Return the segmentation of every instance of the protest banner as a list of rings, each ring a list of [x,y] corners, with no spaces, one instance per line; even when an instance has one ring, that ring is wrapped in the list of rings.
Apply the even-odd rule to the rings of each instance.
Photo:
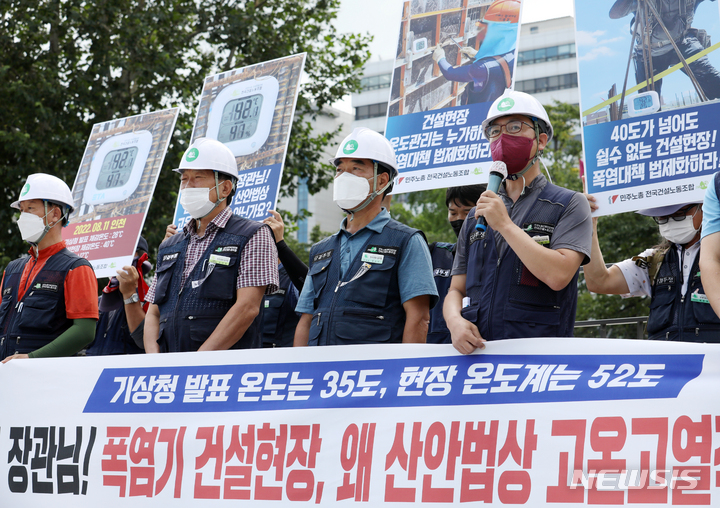
[[[481,133],[481,125],[493,101],[512,86],[516,60],[521,0],[440,0],[404,2],[399,39],[392,81],[385,134],[396,150],[399,172],[394,185],[394,193],[485,183],[488,179],[491,160],[489,143]]]
[[[207,137],[223,142],[235,154],[239,176],[236,190],[231,207],[233,213],[252,220],[261,220],[269,216],[268,210],[275,208],[278,196],[282,175],[299,89],[299,81],[303,70],[306,54],[302,53],[209,76],[205,80],[190,144],[198,138]],[[182,207],[178,196],[173,223],[181,228],[192,218]]]
[[[69,219],[69,225],[62,230],[62,237],[70,251],[86,259],[91,263],[98,278],[115,276],[118,268],[131,264],[172,133],[177,119],[178,109],[174,108],[100,123],[93,126],[72,191],[75,208]]]
[[[720,36],[720,12],[717,3],[661,0],[653,2],[620,0],[610,3],[575,0],[576,32],[587,190],[597,198],[598,216],[668,205],[701,201],[714,173],[718,170],[718,144],[717,140],[719,104],[714,100],[720,98],[720,43],[711,43]]]
[[[459,356],[450,345],[373,345],[53,359],[14,360],[0,367],[0,384],[13,388],[0,392],[0,449],[0,505],[17,507],[154,506],[186,507],[230,504],[243,500],[255,506],[415,504],[433,506],[473,503],[495,506],[677,505],[716,506],[720,495],[719,451],[720,403],[712,394],[720,381],[720,349],[711,344],[565,338],[490,341],[483,352]]]

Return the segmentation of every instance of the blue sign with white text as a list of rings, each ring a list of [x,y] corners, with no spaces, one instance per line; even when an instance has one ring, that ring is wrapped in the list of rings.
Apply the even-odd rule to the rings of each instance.
[[[406,358],[395,360],[364,360],[331,362],[104,369],[83,411],[87,413],[218,412],[331,408],[405,407],[638,399],[675,398],[686,384],[701,374],[704,355],[471,355],[462,357]]]

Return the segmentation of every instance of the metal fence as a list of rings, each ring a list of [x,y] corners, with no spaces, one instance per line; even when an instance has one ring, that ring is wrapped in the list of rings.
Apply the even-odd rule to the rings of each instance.
[[[608,327],[612,326],[629,325],[635,325],[636,331],[636,339],[641,340],[646,339],[645,327],[648,317],[646,316],[639,316],[637,317],[617,318],[593,320],[579,321],[575,321],[575,329],[599,328],[599,335],[603,338],[608,337]]]

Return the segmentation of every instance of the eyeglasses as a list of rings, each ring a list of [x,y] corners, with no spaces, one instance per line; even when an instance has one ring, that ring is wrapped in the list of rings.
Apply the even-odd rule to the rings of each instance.
[[[487,139],[493,139],[499,137],[504,126],[506,132],[511,135],[518,135],[521,131],[524,124],[534,130],[534,126],[525,122],[518,120],[514,120],[502,125],[493,124],[486,127],[484,132]]]
[[[653,219],[658,225],[667,224],[670,218],[676,222],[680,222],[684,220],[689,216],[688,212],[694,208],[697,208],[699,205],[695,204],[680,210],[674,214],[669,216],[653,217]],[[693,218],[698,209],[696,209],[691,217]]]

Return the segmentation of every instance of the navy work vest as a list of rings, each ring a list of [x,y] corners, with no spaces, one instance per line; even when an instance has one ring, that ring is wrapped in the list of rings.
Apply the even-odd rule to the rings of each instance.
[[[427,343],[451,343],[451,336],[444,319],[443,312],[444,300],[450,287],[451,279],[451,271],[453,263],[455,250],[455,244],[441,242],[430,244],[430,250],[431,254],[434,278],[439,297],[438,302],[430,312],[430,320],[429,329],[427,337]]]
[[[487,340],[517,338],[573,336],[577,302],[577,273],[565,288],[556,292],[534,276],[523,264],[511,248],[506,249],[502,259],[498,259],[494,231],[489,225],[485,233],[475,230],[474,208],[466,220],[471,222],[467,230],[466,245],[467,272],[466,285],[466,294],[471,300],[471,306],[461,309],[462,316],[476,325],[482,337]],[[575,192],[547,183],[528,212],[518,225],[539,243],[549,246],[555,227],[572,199]]]
[[[89,356],[131,354],[139,354],[144,353],[144,349],[138,347],[131,336],[126,317],[124,307],[119,309],[106,312],[100,311],[94,341],[86,348],[86,355]]]
[[[289,347],[293,346],[294,333],[299,319],[294,309],[297,302],[296,290],[291,281],[284,267],[279,266],[279,288],[276,292],[264,296],[263,309],[263,323],[262,327],[263,347]]]
[[[20,281],[25,265],[37,262],[29,256],[12,261],[7,267],[2,290],[2,302],[0,306],[0,355],[3,359],[16,353],[26,354],[36,350],[51,342],[69,328],[74,320],[68,318],[66,314],[64,283],[69,272],[82,265],[91,266],[89,262],[65,249],[63,249],[48,258],[43,268],[28,285],[22,300],[18,302],[18,298]]]
[[[411,237],[420,232],[391,219],[380,233],[373,232],[350,265],[342,280],[340,276],[340,258],[341,240],[339,232],[313,246],[310,255],[310,265],[308,275],[312,278],[314,290],[314,308],[309,335],[309,345],[333,345],[402,342],[405,323],[405,312],[401,302],[398,275],[400,259]]]
[[[704,297],[704,291],[699,270],[700,253],[698,252],[691,269],[691,276],[685,296],[681,295],[683,276],[679,263],[676,245],[671,245],[664,258],[652,287],[652,296],[647,326],[648,338],[653,340],[720,343],[720,320]]]
[[[179,233],[164,241],[159,247],[156,285],[154,303],[159,306],[160,316],[159,344],[162,352],[178,352],[197,351],[214,330],[237,299],[237,278],[242,250],[252,236],[262,227],[269,227],[262,224],[232,215],[225,227],[219,230],[210,245],[199,259],[182,287],[181,280],[190,237]],[[242,349],[260,347],[261,343],[260,330],[262,310],[241,338],[231,349]]]

